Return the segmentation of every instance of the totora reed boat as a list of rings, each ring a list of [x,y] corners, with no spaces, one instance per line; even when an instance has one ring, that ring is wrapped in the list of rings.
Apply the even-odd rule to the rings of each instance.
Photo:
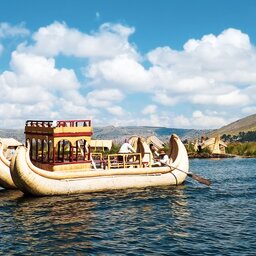
[[[18,147],[14,156],[11,161],[11,175],[15,185],[26,194],[31,194],[36,196],[57,195],[63,195],[81,193],[86,193],[111,190],[148,187],[152,186],[175,185],[182,184],[186,178],[188,171],[188,157],[186,149],[177,135],[172,135],[170,139],[170,166],[152,166],[151,155],[145,141],[138,139],[137,153],[117,154],[109,154],[106,159],[97,161],[93,159],[93,153],[90,152],[90,142],[92,133],[91,120],[52,121],[33,121],[31,120],[26,122],[25,133],[26,135],[27,147],[23,146]]]
[[[16,140],[12,138],[1,138],[0,141],[0,187],[7,189],[17,189],[12,179],[10,172],[10,160],[13,155],[16,148],[20,145],[22,145],[22,143],[21,143]]]

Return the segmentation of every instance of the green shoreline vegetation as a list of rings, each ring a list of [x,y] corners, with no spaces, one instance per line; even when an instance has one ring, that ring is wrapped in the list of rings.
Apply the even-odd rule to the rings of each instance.
[[[232,142],[227,145],[226,152],[227,154],[231,154],[240,156],[251,157],[256,157],[256,142]]]
[[[220,138],[227,143],[226,153],[240,156],[249,157],[256,157],[256,131],[249,131],[247,132],[240,132],[236,135],[232,135],[228,134],[229,135],[223,134]]]

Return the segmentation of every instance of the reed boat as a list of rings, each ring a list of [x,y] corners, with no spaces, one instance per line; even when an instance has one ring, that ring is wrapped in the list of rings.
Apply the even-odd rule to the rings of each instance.
[[[17,188],[14,183],[11,176],[10,171],[10,160],[4,155],[3,150],[4,152],[4,147],[3,142],[0,141],[0,186],[6,189],[17,189]],[[20,145],[21,145],[21,143],[17,143],[17,146]],[[15,146],[12,147],[15,147],[16,145]]]
[[[52,127],[52,121],[27,121],[25,129],[26,138],[28,143],[27,147],[23,146],[18,147],[15,155],[11,161],[11,175],[15,185],[26,194],[31,194],[37,196],[62,195],[97,192],[111,190],[157,186],[179,185],[183,183],[187,176],[189,164],[187,152],[185,147],[177,135],[172,135],[170,139],[170,150],[169,154],[170,160],[169,166],[152,166],[151,157],[144,141],[138,139],[137,153],[129,154],[109,154],[106,160],[100,162],[100,168],[95,168],[90,150],[90,139],[92,132],[90,121],[81,120],[85,125],[81,126],[77,125],[80,121],[73,120],[71,121],[58,121],[56,127]]]

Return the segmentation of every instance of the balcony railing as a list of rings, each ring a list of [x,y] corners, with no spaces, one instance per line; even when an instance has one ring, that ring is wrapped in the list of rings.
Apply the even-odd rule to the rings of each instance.
[[[26,127],[53,127],[51,128],[60,127],[91,127],[91,120],[60,120],[56,121],[38,120],[27,120],[26,123]]]

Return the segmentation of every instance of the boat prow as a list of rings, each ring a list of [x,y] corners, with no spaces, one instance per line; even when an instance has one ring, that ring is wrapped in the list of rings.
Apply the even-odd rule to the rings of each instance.
[[[14,183],[11,176],[10,171],[10,161],[4,156],[3,151],[3,145],[0,141],[0,186],[6,189],[17,189],[17,188]]]
[[[18,147],[16,153],[11,162],[11,176],[16,186],[22,191],[27,194],[31,194],[36,196],[57,195],[62,195],[103,191],[112,190],[134,188],[140,188],[154,186],[178,185],[184,182],[188,171],[188,156],[185,148],[179,137],[175,135],[171,137],[171,144],[173,148],[170,154],[172,160],[171,164],[172,168],[167,166],[149,167],[138,165],[132,169],[125,166],[122,168],[112,168],[93,170],[95,169],[87,169],[79,170],[65,169],[54,171],[44,170],[34,165],[30,160],[29,149],[23,146]],[[183,172],[179,171],[178,169],[185,171]]]

